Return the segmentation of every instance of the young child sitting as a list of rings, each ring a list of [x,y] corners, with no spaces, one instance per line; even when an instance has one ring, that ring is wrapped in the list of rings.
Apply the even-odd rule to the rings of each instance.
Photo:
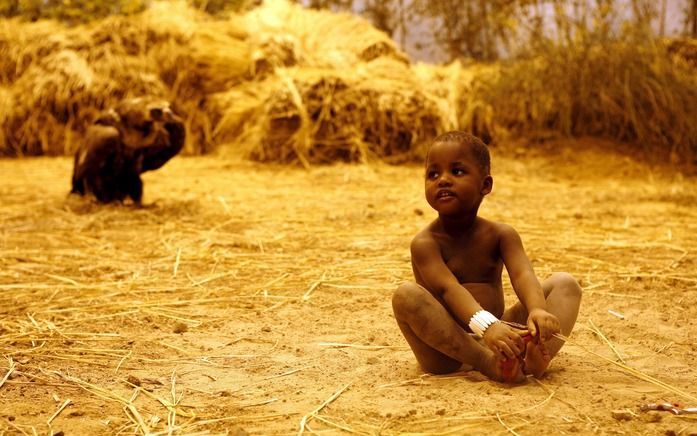
[[[575,279],[567,273],[556,273],[540,283],[524,250],[520,237],[514,228],[506,224],[490,221],[478,216],[478,209],[484,197],[492,191],[493,181],[490,171],[490,156],[486,145],[476,137],[462,131],[454,131],[437,136],[426,155],[425,196],[430,206],[438,212],[438,217],[415,236],[411,243],[411,258],[415,281],[402,284],[395,292],[392,300],[395,319],[424,372],[439,374],[474,368],[490,378],[501,382],[521,382],[527,373],[540,378],[564,342],[554,334],[569,335],[575,323],[581,299],[581,288]],[[504,264],[519,301],[505,311],[502,283],[502,269]]]

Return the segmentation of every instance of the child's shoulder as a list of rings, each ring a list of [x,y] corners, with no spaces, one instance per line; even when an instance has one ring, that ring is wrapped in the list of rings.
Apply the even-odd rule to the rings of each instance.
[[[441,256],[442,242],[435,235],[432,225],[428,225],[416,234],[411,240],[410,247],[411,258],[413,263],[418,264],[429,263]]]
[[[492,237],[497,238],[517,235],[518,234],[514,227],[506,223],[494,221],[477,216],[473,232],[483,235],[487,235],[487,239]],[[438,218],[422,229],[412,238],[411,245],[424,245],[439,244],[443,239],[447,239],[448,235],[443,231],[439,224]]]
[[[412,244],[427,241],[435,241],[434,232],[434,226],[437,221],[433,221],[419,231],[412,239]]]
[[[515,232],[515,229],[510,225],[506,223],[500,222],[495,221],[481,217],[477,217],[477,225],[481,231],[498,233]]]
[[[499,242],[499,243],[507,241],[519,239],[520,237],[516,229],[509,224],[485,219],[478,217],[479,230],[485,239],[491,240],[493,239]]]

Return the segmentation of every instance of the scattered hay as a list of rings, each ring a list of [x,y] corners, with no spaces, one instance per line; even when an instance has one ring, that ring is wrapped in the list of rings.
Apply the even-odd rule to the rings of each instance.
[[[540,277],[554,270],[568,270],[582,280],[586,291],[580,320],[592,319],[635,371],[586,353],[586,349],[616,361],[616,355],[589,332],[579,327],[552,367],[547,394],[533,383],[510,390],[466,372],[445,377],[419,377],[417,366],[390,313],[390,292],[411,275],[407,242],[433,215],[414,215],[414,207],[425,208],[418,167],[356,166],[334,165],[303,170],[207,157],[174,159],[148,182],[156,204],[138,209],[65,200],[70,164],[69,158],[0,160],[0,174],[7,175],[0,193],[0,349],[0,392],[14,425],[37,427],[37,433],[46,433],[46,422],[68,398],[73,401],[51,423],[52,429],[115,434],[142,428],[136,414],[153,433],[220,433],[236,425],[252,434],[295,433],[305,415],[306,433],[343,428],[362,433],[400,434],[407,431],[434,434],[502,430],[496,412],[511,429],[528,422],[526,429],[546,434],[557,430],[563,415],[584,433],[588,415],[600,426],[612,424],[609,409],[592,402],[599,397],[616,408],[641,404],[643,397],[695,401],[693,361],[695,332],[688,328],[696,310],[675,302],[692,297],[697,274],[691,254],[697,247],[694,205],[695,181],[687,178],[678,181],[659,172],[638,171],[633,177],[618,179],[624,160],[604,171],[585,161],[574,163],[583,169],[559,175],[557,159],[544,164],[494,156],[498,188],[484,205],[485,216],[513,223],[519,228]],[[352,379],[354,383],[321,410],[316,407]],[[609,306],[627,315],[624,321],[606,313]],[[186,324],[186,332],[173,333],[178,323]],[[378,363],[366,363],[367,356],[380,358]],[[140,389],[125,383],[141,380]]]

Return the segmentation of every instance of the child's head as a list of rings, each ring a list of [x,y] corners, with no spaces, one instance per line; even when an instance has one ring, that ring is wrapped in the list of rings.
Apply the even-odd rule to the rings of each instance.
[[[493,180],[490,174],[490,155],[487,147],[480,139],[468,133],[460,131],[451,131],[438,136],[433,141],[427,154],[426,163],[425,191],[427,201],[442,216],[475,216],[482,199],[492,190]]]
[[[488,148],[481,139],[467,132],[455,130],[444,133],[438,136],[433,140],[428,150],[438,143],[450,142],[457,143],[464,147],[468,148],[472,156],[485,175],[490,175],[490,154]],[[428,161],[428,152],[427,154],[427,163]]]

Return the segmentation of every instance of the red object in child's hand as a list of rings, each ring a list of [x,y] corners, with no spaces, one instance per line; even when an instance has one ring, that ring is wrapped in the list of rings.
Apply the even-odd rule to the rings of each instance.
[[[521,336],[523,340],[524,346],[524,351],[520,355],[515,358],[506,358],[501,361],[502,369],[502,377],[505,382],[515,382],[518,371],[524,367],[524,361],[527,348],[527,344],[533,340],[533,336],[529,333]]]

